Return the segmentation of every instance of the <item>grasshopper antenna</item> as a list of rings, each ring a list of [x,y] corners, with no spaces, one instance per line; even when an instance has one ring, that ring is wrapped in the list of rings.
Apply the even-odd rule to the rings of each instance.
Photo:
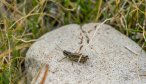
[[[60,51],[64,51],[63,50],[60,46],[55,43],[57,47],[56,49]]]
[[[62,51],[64,51],[60,46],[55,43],[57,47],[56,49]],[[66,58],[68,57],[65,57],[60,60],[57,62],[60,62]]]

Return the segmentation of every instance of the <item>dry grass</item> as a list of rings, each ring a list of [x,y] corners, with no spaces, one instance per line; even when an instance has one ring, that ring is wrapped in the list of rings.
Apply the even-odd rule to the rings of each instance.
[[[145,50],[146,50],[146,1],[144,0],[101,0],[95,1],[97,0],[63,0],[1,0],[0,3],[0,84],[17,83],[21,83],[21,81],[25,80],[25,75],[24,60],[26,51],[31,44],[38,38],[45,33],[63,25],[74,23],[81,24],[83,24],[91,22],[102,22],[106,20],[106,19],[113,18],[105,23],[113,26],[118,30],[129,37],[130,38],[138,44]]]

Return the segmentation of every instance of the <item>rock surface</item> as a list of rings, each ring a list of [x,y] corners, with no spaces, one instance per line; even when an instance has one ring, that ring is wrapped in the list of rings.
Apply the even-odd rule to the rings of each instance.
[[[146,84],[146,53],[134,42],[113,28],[107,25],[103,24],[94,23],[91,23],[81,26],[74,24],[67,25],[50,32],[44,35],[40,38],[31,46],[26,55],[26,66],[28,82],[32,82],[38,84],[38,83],[53,84]],[[63,54],[63,50],[68,50],[66,51],[81,53],[84,55],[88,55],[89,58],[85,64],[81,63],[73,62],[66,58],[67,59],[60,60],[65,57]]]

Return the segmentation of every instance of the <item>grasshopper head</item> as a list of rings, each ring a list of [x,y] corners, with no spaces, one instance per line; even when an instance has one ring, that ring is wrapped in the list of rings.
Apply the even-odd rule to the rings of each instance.
[[[72,53],[68,51],[64,50],[63,53],[65,56],[70,56]]]

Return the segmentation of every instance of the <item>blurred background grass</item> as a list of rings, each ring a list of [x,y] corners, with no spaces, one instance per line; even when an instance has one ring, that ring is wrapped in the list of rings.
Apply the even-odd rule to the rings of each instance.
[[[34,41],[38,38],[45,33],[50,31],[58,27],[68,24],[74,23],[82,25],[83,24],[93,22],[102,22],[106,20],[107,19],[111,18],[110,20],[105,23],[108,24],[114,27],[119,31],[127,36],[138,44],[146,51],[146,0],[1,0],[0,3],[0,84],[6,84],[10,83],[13,84],[17,83],[21,84],[25,81],[26,77],[24,62],[25,55],[27,50]]]

